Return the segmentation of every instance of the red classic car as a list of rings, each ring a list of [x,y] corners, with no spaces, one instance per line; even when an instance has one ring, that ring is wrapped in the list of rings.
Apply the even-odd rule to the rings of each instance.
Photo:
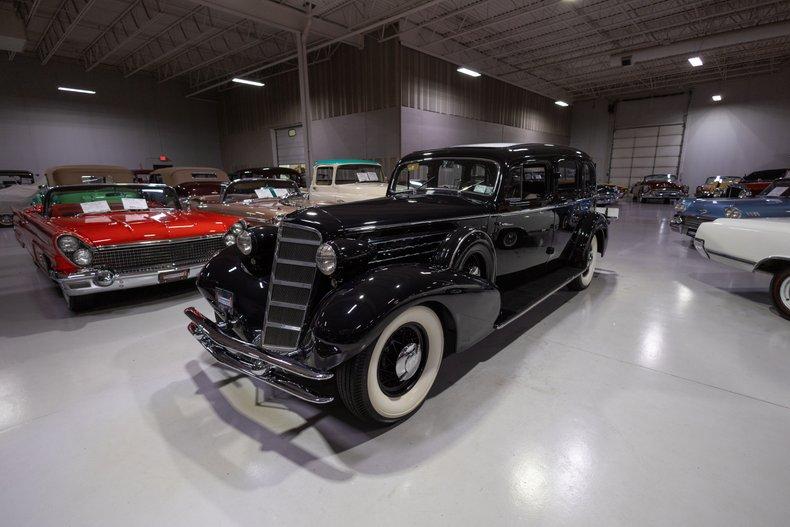
[[[744,176],[742,180],[743,185],[750,191],[752,195],[756,196],[768,187],[773,181],[787,177],[790,177],[790,169],[785,168],[781,169],[772,169],[756,171]]]
[[[677,176],[670,174],[652,174],[643,178],[643,180],[636,183],[631,189],[633,201],[637,201],[644,202],[650,200],[659,200],[667,203],[673,199],[679,199],[688,196],[688,187],[679,184]]]
[[[194,278],[210,257],[224,246],[223,236],[238,218],[208,212],[183,210],[174,188],[162,185],[123,184],[89,184],[52,187],[44,195],[42,203],[16,212],[14,218],[15,234],[19,243],[29,251],[35,263],[59,285],[69,308],[76,310],[87,306],[92,294],[111,290],[138,287]]]

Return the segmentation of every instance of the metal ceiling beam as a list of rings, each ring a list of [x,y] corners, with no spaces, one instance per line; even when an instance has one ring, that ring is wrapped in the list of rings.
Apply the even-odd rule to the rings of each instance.
[[[145,26],[164,14],[158,0],[137,0],[119,15],[84,51],[82,55],[82,62],[88,72],[95,67],[116,51],[125,43],[141,33]]]
[[[15,7],[20,17],[24,22],[25,26],[29,25],[32,19],[41,3],[41,0],[33,0],[29,6],[27,0],[15,0]]]
[[[344,42],[361,48],[363,44],[362,37],[355,35],[349,35],[346,27],[319,17],[311,16],[305,12],[287,5],[268,0],[195,0],[197,3],[244,18],[252,20],[280,30],[285,30],[294,33],[301,33],[307,26],[310,19],[310,31],[325,38],[333,39],[341,37]]]
[[[333,45],[338,43],[347,41],[348,37],[362,35],[384,25],[390,24],[396,21],[438,4],[446,0],[429,0],[398,13],[389,16],[379,20],[365,24],[343,35],[336,38],[321,42],[312,46],[307,49],[308,53],[316,51]],[[266,63],[250,66],[242,70],[235,71],[226,75],[224,80],[218,81],[194,90],[186,96],[190,97],[215,88],[223,84],[233,77],[245,77],[256,73],[277,64],[290,60],[298,59],[298,55],[296,53],[277,59],[276,63]],[[312,25],[309,30],[312,32]]]
[[[37,46],[36,51],[43,66],[47,63],[94,4],[96,0],[64,0],[60,5],[50,21]]]
[[[196,38],[215,28],[211,23],[211,14],[209,9],[204,6],[198,6],[178,19],[135,49],[121,60],[121,66],[126,78],[146,68],[158,63],[179,52]]]
[[[395,38],[399,38],[404,35],[423,28],[441,21],[453,16],[463,13],[471,9],[472,9],[483,5],[493,0],[477,0],[475,2],[439,15],[433,18],[402,30],[379,40],[379,42],[384,42]]]

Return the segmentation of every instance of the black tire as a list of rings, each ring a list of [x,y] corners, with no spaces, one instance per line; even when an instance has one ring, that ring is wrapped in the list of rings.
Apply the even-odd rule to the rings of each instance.
[[[480,242],[476,242],[469,246],[456,260],[453,266],[455,270],[478,277],[487,279],[490,281],[494,281],[494,261],[490,251],[484,243]]]
[[[592,281],[599,256],[597,240],[597,236],[593,235],[588,245],[585,257],[587,260],[587,267],[584,273],[583,273],[572,281],[568,286],[569,290],[580,291],[586,289]]]
[[[787,268],[774,274],[773,278],[770,285],[770,289],[772,300],[776,308],[783,317],[790,319],[790,268]]]
[[[346,408],[362,421],[370,423],[393,423],[407,418],[419,409],[433,384],[441,364],[444,351],[444,339],[441,321],[435,312],[426,306],[412,306],[392,319],[373,345],[339,367],[336,372],[336,379],[339,396]],[[397,364],[387,360],[386,354],[392,355],[400,342],[394,338],[403,329],[422,334],[422,342],[427,348],[427,352],[417,346],[419,364],[411,366],[413,370],[410,377],[404,379],[389,377],[387,381],[394,379],[396,388],[382,380],[384,368],[390,365],[397,370]],[[405,346],[396,357],[399,364],[403,353],[409,346]],[[406,383],[400,387],[403,391],[398,391],[397,383]],[[388,349],[391,344],[395,349]]]

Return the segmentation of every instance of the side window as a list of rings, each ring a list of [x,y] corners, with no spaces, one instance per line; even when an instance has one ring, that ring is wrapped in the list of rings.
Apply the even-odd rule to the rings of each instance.
[[[557,163],[558,171],[557,191],[561,191],[576,190],[577,163],[573,160],[562,160]]]
[[[540,199],[545,197],[547,188],[546,179],[546,165],[527,165],[523,167],[523,199],[530,200]]]
[[[331,185],[332,181],[332,167],[320,167],[316,169],[315,185]]]
[[[520,165],[511,169],[503,182],[503,196],[506,201],[522,201],[523,168]]]
[[[582,164],[581,179],[582,185],[584,189],[594,189],[596,186],[596,178],[595,169],[593,165],[587,161]]]

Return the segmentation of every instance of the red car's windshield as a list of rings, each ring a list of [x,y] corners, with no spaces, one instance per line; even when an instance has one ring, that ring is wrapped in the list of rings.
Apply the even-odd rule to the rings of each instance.
[[[55,217],[67,217],[125,211],[131,212],[138,211],[147,211],[151,209],[178,209],[178,200],[176,194],[172,188],[159,186],[155,187],[143,186],[109,185],[97,185],[85,186],[72,186],[56,187],[48,192],[45,199],[45,211],[48,216]]]

